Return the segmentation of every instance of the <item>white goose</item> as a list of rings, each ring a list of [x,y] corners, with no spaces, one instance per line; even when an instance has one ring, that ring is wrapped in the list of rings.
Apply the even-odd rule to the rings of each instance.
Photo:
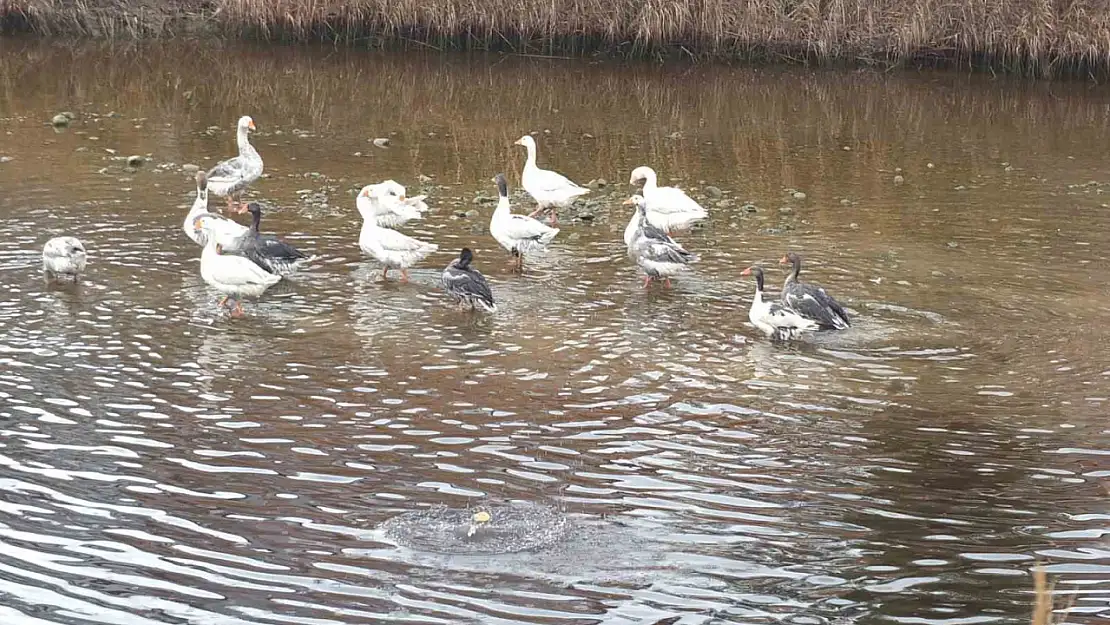
[[[358,204],[359,211],[364,221],[359,239],[359,245],[361,250],[383,264],[383,279],[388,279],[388,270],[393,269],[401,269],[403,282],[408,280],[407,269],[438,249],[438,245],[423,242],[391,229],[380,226],[377,220],[378,211],[375,207],[379,205],[384,212],[397,212],[398,206],[405,202],[404,187],[395,183],[382,183],[370,186],[369,194],[370,204]]]
[[[631,186],[643,182],[642,194],[647,203],[647,217],[651,223],[667,232],[686,228],[708,216],[707,211],[678,187],[658,187],[657,182],[657,175],[651,167],[641,166],[633,170],[630,177]]]
[[[87,257],[85,248],[82,242],[73,236],[62,236],[50,239],[44,246],[42,257],[43,267],[47,280],[64,278],[78,283],[80,274],[84,272],[87,264]]]
[[[797,338],[804,333],[818,330],[818,323],[803,317],[794,311],[773,300],[769,301],[764,301],[764,277],[762,268],[758,266],[752,266],[742,271],[741,275],[754,275],[756,282],[756,291],[749,312],[749,321],[770,338],[780,340],[788,340]]]
[[[226,244],[249,232],[249,228],[221,215],[208,211],[208,191],[207,176],[205,172],[196,172],[197,196],[183,223],[183,230],[187,236],[199,245],[204,246],[207,242],[207,232],[213,232],[217,242]],[[193,224],[198,217],[202,218],[206,227],[199,229]]]
[[[218,196],[227,196],[228,211],[235,210],[233,198],[237,198],[245,188],[259,179],[263,172],[264,164],[258,152],[250,143],[248,139],[249,131],[255,130],[255,125],[251,116],[242,116],[237,123],[237,136],[238,156],[220,162],[207,172],[209,191]],[[241,204],[239,212],[243,212],[246,206]]]
[[[537,147],[534,138],[529,135],[524,135],[513,144],[526,147],[527,159],[522,172],[521,185],[533,198],[539,207],[530,215],[534,216],[545,210],[549,212],[549,222],[554,225],[557,220],[557,209],[569,207],[576,198],[590,192],[588,188],[582,187],[557,172],[541,169],[536,164]]]
[[[200,215],[194,221],[194,228],[204,230],[206,243],[201,256],[200,272],[203,280],[224,295],[217,304],[222,307],[230,300],[234,300],[235,305],[231,312],[232,316],[242,316],[243,310],[239,297],[259,297],[269,288],[281,280],[281,276],[271,273],[247,257],[225,251],[222,244],[218,242],[211,222]]]
[[[523,271],[524,254],[544,250],[559,232],[559,228],[552,228],[529,216],[511,214],[506,177],[500,172],[494,179],[498,187],[499,202],[491,218],[489,229],[491,234],[500,245],[516,258],[515,267],[518,271]]]
[[[424,200],[428,196],[424,195],[406,198],[402,201],[384,205],[380,202],[375,202],[371,195],[372,190],[376,187],[389,188],[393,190],[395,195],[399,197],[404,197],[406,188],[392,180],[387,180],[377,185],[367,185],[361,189],[356,199],[356,205],[361,215],[371,211],[376,217],[377,225],[388,228],[396,228],[410,221],[423,219],[423,214],[429,210]]]
[[[698,257],[685,249],[665,232],[651,224],[646,218],[646,202],[642,196],[634,195],[623,203],[636,205],[635,215],[629,225],[633,230],[630,240],[626,229],[626,243],[629,255],[645,273],[643,288],[647,288],[652,280],[664,280],[669,289],[671,277],[687,269],[689,264],[697,261]]]

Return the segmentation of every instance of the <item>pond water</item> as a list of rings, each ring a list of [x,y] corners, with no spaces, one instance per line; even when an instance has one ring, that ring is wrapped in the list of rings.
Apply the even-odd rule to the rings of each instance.
[[[261,623],[705,624],[728,623],[1028,623],[1032,567],[1040,560],[1074,602],[1069,622],[1094,623],[1110,617],[1110,307],[1107,89],[1082,83],[1030,83],[957,75],[606,64],[556,59],[384,54],[327,48],[189,44],[110,46],[5,39],[0,45],[0,616],[4,623]],[[310,267],[229,319],[198,274],[200,250],[179,229],[194,193],[186,163],[206,167],[233,153],[235,119],[252,114],[267,174],[248,194],[269,207],[262,226],[318,257]],[[377,527],[388,518],[435,504],[461,508],[510,502],[555,506],[569,517],[565,537],[549,549],[508,554],[444,555],[400,547]],[[553,247],[516,276],[487,230],[498,171],[518,186],[524,154],[513,140],[536,131],[540,162],[580,182],[605,179],[582,206],[586,220],[565,216]],[[672,287],[643,287],[622,242],[631,169],[646,163],[705,202],[711,219],[677,238],[703,259]],[[804,254],[804,277],[824,285],[854,313],[853,329],[782,346],[768,342],[746,322],[754,285],[740,270],[762,262],[774,292],[782,285],[778,259],[789,249]],[[379,267],[359,254],[355,190],[389,177],[428,197],[430,214],[405,232],[441,245],[404,283],[381,281]],[[440,269],[466,244],[491,282],[501,310],[488,317],[454,311],[437,285]],[[39,268],[47,237],[78,235],[89,249],[90,270],[78,286],[47,286]],[[76,113],[71,126],[56,131],[48,122],[59,110]],[[122,159],[150,155],[136,171]],[[533,206],[514,189],[517,212]]]

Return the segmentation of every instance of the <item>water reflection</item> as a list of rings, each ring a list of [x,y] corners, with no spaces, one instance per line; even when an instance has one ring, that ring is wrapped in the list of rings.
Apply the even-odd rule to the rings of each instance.
[[[397,56],[307,48],[57,45],[6,39],[0,45],[0,123],[5,133],[0,171],[0,476],[0,582],[9,598],[0,614],[10,620],[188,623],[652,623],[674,616],[682,623],[1005,622],[1024,621],[1032,558],[1045,558],[1065,589],[1082,590],[1072,622],[1108,616],[1105,387],[1106,214],[1099,182],[1109,128],[1105,103],[1093,88],[939,76],[568,64],[531,59]],[[242,321],[219,315],[198,271],[199,250],[179,232],[193,189],[183,163],[210,164],[232,146],[231,122],[248,109],[259,123],[258,145],[270,174],[253,191],[268,202],[267,227],[318,258],[312,268],[272,289]],[[559,549],[501,557],[438,556],[394,546],[374,529],[385,518],[434,503],[465,506],[492,500],[536,501],[564,508],[575,529]],[[516,177],[524,156],[511,142],[529,129],[539,132],[541,160],[576,180],[607,179],[590,198],[591,220],[570,222],[551,250],[517,277],[486,230],[492,173]],[[712,218],[681,240],[704,259],[672,289],[642,289],[622,245],[628,170],[646,162],[708,203]],[[772,266],[788,248],[804,252],[808,277],[828,287],[855,315],[852,330],[793,345],[771,345],[745,324],[752,287],[738,272],[756,261]],[[358,253],[354,191],[386,177],[428,196],[431,213],[411,231],[441,247],[406,283],[380,281],[378,268]],[[499,298],[495,316],[455,313],[437,287],[439,271],[466,244]],[[42,242],[61,232],[79,232],[91,253],[88,280],[69,289],[48,288],[37,271]],[[78,113],[73,126],[57,134],[45,123],[61,107]],[[120,158],[150,153],[149,165],[131,172]],[[367,141],[390,135],[388,150]]]

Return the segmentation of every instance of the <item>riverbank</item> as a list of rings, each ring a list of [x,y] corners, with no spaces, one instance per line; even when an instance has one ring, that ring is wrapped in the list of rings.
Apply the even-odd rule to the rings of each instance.
[[[275,41],[321,41],[376,47],[411,45],[440,49],[490,50],[565,56],[607,55],[634,58],[687,57],[702,60],[868,65],[940,65],[1047,77],[1110,75],[1110,6],[1099,0],[969,0],[804,0],[729,2],[722,0],[684,0],[667,4],[616,0],[604,3],[581,0],[488,0],[480,6],[465,0],[314,0],[85,0],[0,0],[0,27],[5,33],[28,32],[51,36],[123,38],[201,35]]]

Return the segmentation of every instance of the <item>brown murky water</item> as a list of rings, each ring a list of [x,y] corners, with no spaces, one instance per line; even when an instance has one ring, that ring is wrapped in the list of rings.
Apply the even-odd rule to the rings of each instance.
[[[0,484],[0,620],[6,623],[442,623],[651,624],[671,616],[679,623],[1014,623],[1027,621],[1031,566],[1040,558],[1076,598],[1070,621],[1093,623],[1110,616],[1110,389],[1107,161],[1110,115],[1106,87],[995,81],[961,76],[600,65],[556,60],[399,56],[311,48],[109,47],[0,41]],[[272,207],[263,226],[320,257],[312,268],[269,292],[239,320],[220,315],[198,272],[199,249],[179,230],[194,188],[182,164],[209,165],[232,151],[234,120],[252,114],[268,175],[252,192]],[[495,172],[518,181],[524,153],[511,142],[526,131],[539,131],[541,162],[581,182],[604,177],[611,185],[590,194],[592,221],[566,221],[551,251],[518,278],[486,230]],[[544,551],[499,555],[438,555],[393,545],[376,526],[397,514],[438,503],[461,508],[502,500],[556,505],[570,517],[565,539]],[[719,186],[706,227],[679,236],[704,259],[672,289],[643,290],[622,246],[629,170],[647,163],[700,198]],[[806,254],[808,279],[823,283],[856,313],[853,330],[788,346],[771,345],[746,324],[753,285],[738,272],[758,260],[780,286],[777,259],[789,248]],[[354,189],[387,177],[430,195],[428,219],[407,231],[442,246],[405,284],[380,282],[376,265],[358,255]],[[463,244],[473,247],[502,307],[488,319],[452,311],[437,286],[438,272]],[[79,235],[91,252],[87,280],[78,287],[46,287],[38,269],[42,244],[60,233]],[[72,127],[56,133],[47,121],[61,109],[77,113]],[[137,172],[120,160],[131,153],[151,156]],[[389,135],[387,150],[368,142]]]

